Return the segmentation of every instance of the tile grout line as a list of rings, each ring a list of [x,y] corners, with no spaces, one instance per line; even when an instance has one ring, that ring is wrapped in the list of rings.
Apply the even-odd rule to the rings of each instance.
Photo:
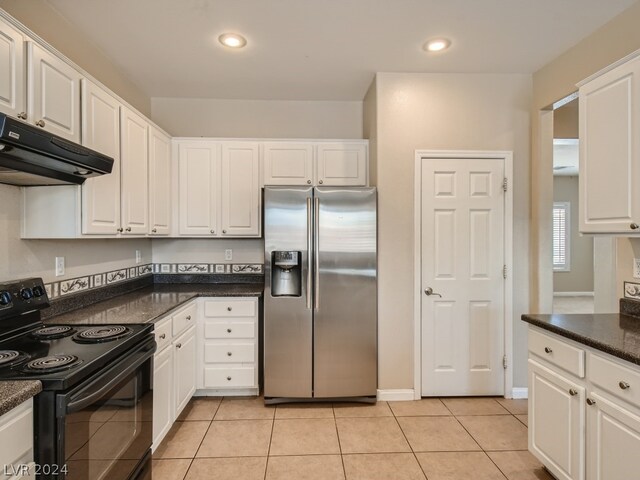
[[[270,453],[274,430],[275,428],[275,422],[278,406],[276,405],[273,411],[272,424],[269,441],[269,444],[266,459],[265,466],[264,475],[263,479],[266,480],[267,476],[269,461],[270,457]]]
[[[225,397],[223,396],[216,407],[216,408],[210,421],[206,431],[201,440],[199,444],[197,449],[196,449],[187,469],[182,479],[185,480],[196,458],[197,454],[201,447],[210,429],[213,424],[213,420],[219,409],[221,404]]]
[[[347,480],[346,467],[345,469],[344,458],[344,454],[343,454],[341,445],[340,436],[337,424],[337,419],[335,415],[335,407],[333,402],[331,407],[333,416],[334,425],[335,427],[338,444],[340,454],[340,458],[342,466],[344,479]]]
[[[393,417],[396,421],[397,424],[410,449],[413,456],[424,476],[426,480],[428,480],[427,475],[422,466],[422,465],[417,457],[416,453],[413,447],[407,437],[402,427],[396,414],[391,405],[387,401],[387,404],[392,413]]]

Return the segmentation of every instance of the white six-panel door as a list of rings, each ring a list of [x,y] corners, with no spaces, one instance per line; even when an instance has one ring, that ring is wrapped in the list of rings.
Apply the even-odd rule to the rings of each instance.
[[[422,159],[421,204],[422,348],[422,396],[500,395],[504,393],[504,371],[502,362],[504,353],[504,193],[502,187],[505,169],[504,159],[430,159]],[[432,289],[433,294],[427,296],[426,289]]]

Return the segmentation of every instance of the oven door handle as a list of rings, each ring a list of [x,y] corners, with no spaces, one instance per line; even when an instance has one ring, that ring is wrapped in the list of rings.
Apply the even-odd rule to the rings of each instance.
[[[146,344],[137,351],[130,355],[138,357],[135,360],[131,361],[116,375],[108,380],[96,390],[93,388],[98,384],[102,384],[103,379],[99,379],[93,382],[70,398],[62,396],[58,398],[58,416],[62,416],[66,414],[71,414],[79,411],[90,405],[116,386],[148,360],[153,357],[156,347],[155,341]],[[118,368],[120,371],[120,364],[116,367],[112,367],[111,370]]]

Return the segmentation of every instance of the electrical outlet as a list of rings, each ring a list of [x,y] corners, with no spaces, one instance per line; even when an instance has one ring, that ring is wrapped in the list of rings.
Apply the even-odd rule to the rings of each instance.
[[[232,261],[233,257],[233,253],[232,249],[226,249],[225,252],[225,261]]]
[[[64,275],[65,271],[65,258],[63,257],[56,257],[55,260],[55,276],[60,276]]]
[[[135,253],[135,258],[136,264],[137,264],[141,263],[142,259],[141,252],[140,250],[136,250]]]
[[[633,263],[633,278],[640,279],[640,259],[634,258]]]

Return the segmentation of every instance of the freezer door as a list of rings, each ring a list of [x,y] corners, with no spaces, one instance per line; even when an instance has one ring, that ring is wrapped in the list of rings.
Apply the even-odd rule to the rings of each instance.
[[[338,188],[320,187],[315,190],[316,239],[317,257],[314,262],[318,267],[315,274],[316,284],[316,296],[314,304],[314,397],[320,398],[335,397],[372,396],[377,394],[377,283],[376,240],[376,188]]]
[[[309,267],[310,263],[309,250],[312,240],[312,188],[300,187],[265,187],[264,192],[265,282],[264,315],[264,397],[284,397],[307,398],[312,396],[312,334],[312,293],[309,289],[310,272]],[[274,251],[300,251],[301,273],[301,297],[272,297],[272,264]]]

